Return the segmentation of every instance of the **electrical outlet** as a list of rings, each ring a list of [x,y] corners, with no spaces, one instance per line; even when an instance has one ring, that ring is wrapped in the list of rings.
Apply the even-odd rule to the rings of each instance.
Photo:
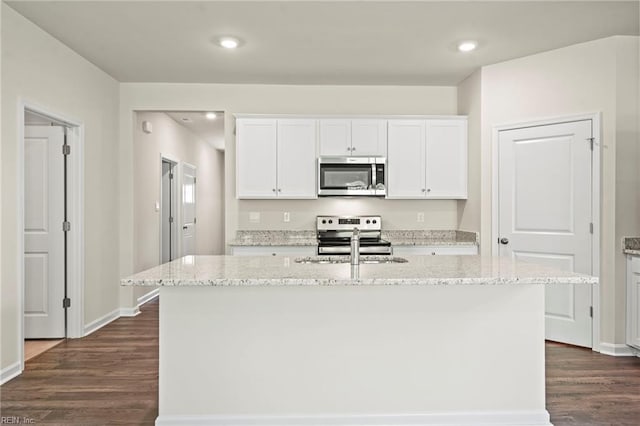
[[[286,222],[290,222],[290,212],[284,212],[283,217],[283,221]]]
[[[250,212],[249,215],[249,222],[252,223],[260,223],[260,212]]]
[[[424,222],[424,212],[418,212],[417,215],[417,222],[422,223]]]

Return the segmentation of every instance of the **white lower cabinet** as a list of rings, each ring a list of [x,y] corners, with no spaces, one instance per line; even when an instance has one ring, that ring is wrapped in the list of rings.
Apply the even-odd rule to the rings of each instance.
[[[408,255],[478,255],[478,246],[429,246],[407,245],[393,245],[393,254],[397,256]]]
[[[640,257],[636,256],[628,256],[627,261],[627,301],[626,324],[627,344],[640,350]]]
[[[241,256],[283,256],[296,257],[313,256],[317,254],[317,246],[233,246],[231,249],[232,255]]]

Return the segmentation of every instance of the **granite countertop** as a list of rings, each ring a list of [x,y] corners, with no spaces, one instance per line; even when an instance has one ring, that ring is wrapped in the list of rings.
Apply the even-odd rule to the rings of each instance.
[[[276,231],[237,231],[235,239],[228,244],[231,246],[318,246],[316,231],[300,231],[278,230]]]
[[[404,256],[408,263],[363,264],[359,266],[359,279],[351,279],[351,264],[322,264],[296,263],[293,257],[253,256],[249,257],[233,256],[187,256],[120,280],[122,285],[127,286],[323,286],[378,285],[461,285],[484,284],[500,285],[511,284],[597,284],[597,277],[561,271],[538,265],[504,258],[477,256]]]
[[[417,246],[456,245],[478,245],[478,233],[465,231],[453,230],[382,230],[382,238],[390,242],[394,245],[413,245]],[[236,231],[236,238],[228,244],[232,246],[317,246],[316,232],[311,230],[301,231],[284,230],[272,231],[245,231]]]
[[[625,237],[623,240],[623,250],[625,254],[636,255],[640,256],[640,237]]]
[[[474,232],[455,230],[387,230],[382,232],[382,238],[390,242],[394,245],[436,246],[441,245],[462,245],[466,246],[473,245],[478,245],[478,233]]]

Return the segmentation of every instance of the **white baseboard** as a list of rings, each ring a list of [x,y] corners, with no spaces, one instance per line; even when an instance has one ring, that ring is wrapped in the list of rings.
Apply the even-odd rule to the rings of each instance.
[[[134,317],[140,314],[141,313],[138,306],[130,308],[120,308],[119,311],[119,316],[122,317]]]
[[[111,312],[84,326],[84,332],[84,337],[85,337],[113,321],[119,318],[121,314],[120,311],[120,307]]]
[[[137,299],[137,306],[139,307],[148,302],[159,296],[159,292],[160,290],[161,289],[157,288],[142,296]]]
[[[16,377],[22,373],[21,364],[20,362],[15,362],[17,363],[12,364],[5,368],[0,371],[0,385],[1,385]]]
[[[436,426],[483,426],[493,425],[498,426],[551,426],[548,413],[545,409],[533,411],[460,412],[440,413],[427,414],[385,415],[303,416],[248,416],[184,415],[180,416],[160,415],[155,422],[155,426]]]
[[[601,342],[600,345],[600,353],[603,354],[613,356],[636,356],[636,351],[632,348],[625,344],[616,344]]]

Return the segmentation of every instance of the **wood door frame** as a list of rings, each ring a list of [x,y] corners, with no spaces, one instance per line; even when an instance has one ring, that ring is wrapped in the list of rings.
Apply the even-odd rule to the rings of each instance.
[[[493,256],[499,255],[499,176],[499,135],[501,131],[513,130],[522,128],[535,127],[579,121],[592,120],[592,132],[594,139],[594,147],[591,167],[592,175],[592,196],[591,203],[593,228],[591,261],[592,265],[592,275],[600,278],[600,211],[601,189],[600,181],[602,164],[601,159],[602,142],[601,125],[601,112],[595,112],[565,116],[544,118],[543,119],[492,126],[492,186],[491,247]],[[592,304],[593,308],[592,329],[592,350],[600,353],[600,282],[592,286]]]
[[[24,250],[25,156],[24,139],[25,131],[25,112],[30,111],[61,123],[68,127],[67,142],[71,148],[71,154],[68,159],[68,179],[67,183],[68,205],[68,219],[71,224],[71,231],[68,235],[67,258],[68,264],[67,293],[72,302],[67,312],[67,338],[79,338],[84,336],[84,280],[85,258],[84,235],[84,124],[79,120],[71,118],[30,101],[21,98],[18,102],[17,120],[18,152],[17,177],[18,189],[17,205],[18,263],[17,277],[18,285],[18,312],[20,316],[18,323],[18,352],[20,363],[20,371],[24,371],[24,340],[25,328],[24,319],[25,287],[24,264],[25,257]]]
[[[163,256],[163,245],[162,216],[162,210],[163,202],[162,191],[163,187],[162,176],[162,163],[166,161],[171,163],[173,166],[174,179],[173,180],[172,188],[177,196],[171,202],[172,206],[171,207],[175,214],[174,219],[174,223],[178,223],[181,218],[180,203],[176,202],[181,199],[181,187],[180,189],[181,177],[179,175],[181,169],[179,160],[169,155],[163,154],[161,151],[160,155],[159,170],[159,201],[160,205],[159,236],[159,264],[162,264]],[[176,238],[171,244],[174,256],[173,257],[174,260],[181,257],[181,238]],[[176,228],[176,234],[179,234]]]

